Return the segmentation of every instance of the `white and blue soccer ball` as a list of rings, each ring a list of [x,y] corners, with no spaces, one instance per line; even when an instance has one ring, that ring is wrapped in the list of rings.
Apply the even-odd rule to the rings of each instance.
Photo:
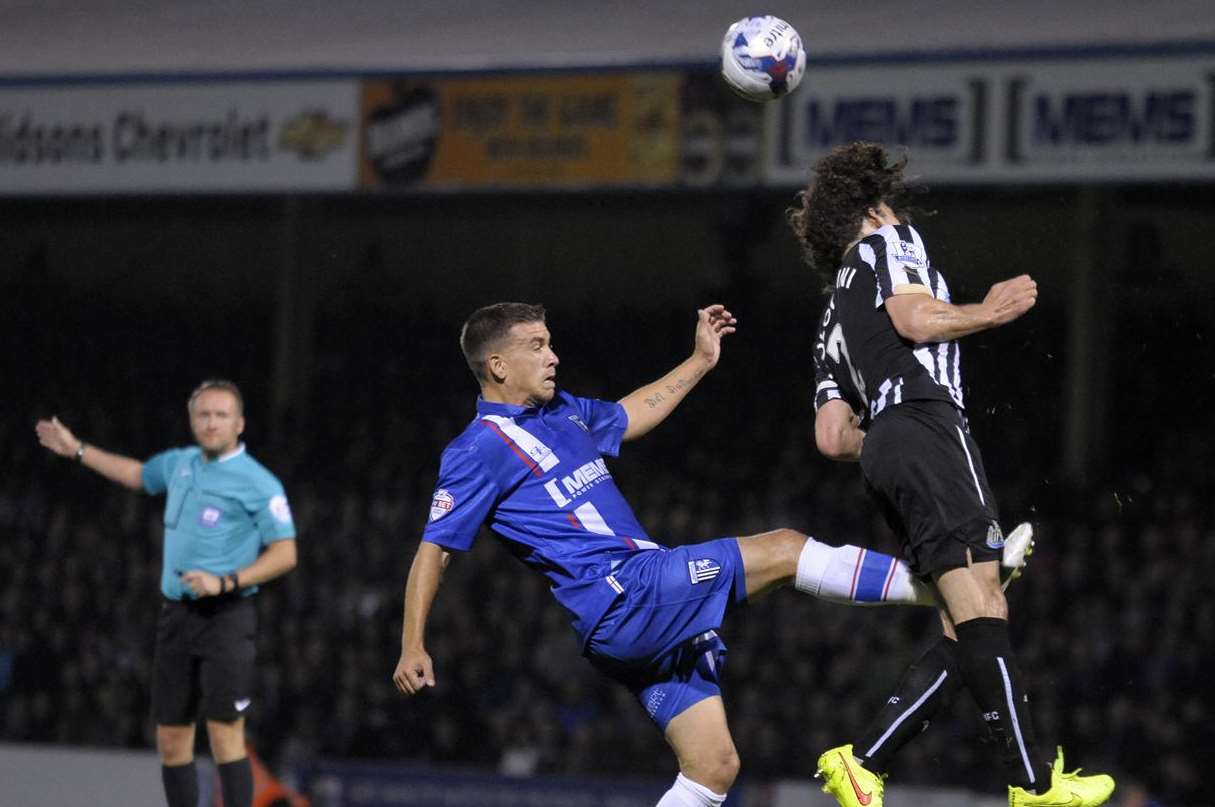
[[[806,54],[800,35],[788,22],[773,16],[747,16],[731,25],[724,36],[721,54],[721,72],[726,83],[739,95],[753,101],[767,101],[786,95],[797,87],[805,72]]]

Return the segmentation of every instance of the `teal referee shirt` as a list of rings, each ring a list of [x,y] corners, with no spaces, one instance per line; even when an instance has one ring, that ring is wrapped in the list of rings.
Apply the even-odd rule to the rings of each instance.
[[[165,530],[161,587],[163,595],[172,600],[191,599],[192,595],[181,583],[177,573],[197,568],[218,575],[230,574],[253,563],[263,546],[275,541],[295,538],[295,528],[282,484],[273,474],[249,455],[242,443],[230,453],[211,461],[205,460],[199,447],[172,449],[156,454],[143,464],[142,485],[149,494],[167,493],[164,515]],[[252,594],[255,586],[243,591]]]

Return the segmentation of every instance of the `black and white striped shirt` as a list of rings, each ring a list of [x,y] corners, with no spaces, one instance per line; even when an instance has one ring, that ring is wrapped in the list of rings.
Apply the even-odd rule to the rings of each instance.
[[[943,400],[964,410],[959,347],[956,341],[914,344],[899,335],[884,308],[885,300],[898,293],[928,290],[937,300],[951,301],[945,278],[932,267],[922,240],[911,225],[887,225],[856,243],[844,256],[832,294],[823,313],[814,352],[816,383],[815,408],[833,399],[843,399],[867,422],[887,407],[909,400]]]

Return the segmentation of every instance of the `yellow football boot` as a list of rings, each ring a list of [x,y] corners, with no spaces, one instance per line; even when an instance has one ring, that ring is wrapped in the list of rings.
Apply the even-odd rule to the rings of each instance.
[[[867,770],[857,762],[853,755],[853,746],[848,744],[827,750],[819,758],[815,777],[825,780],[821,790],[834,796],[842,807],[883,807],[884,778]]]
[[[1041,794],[1032,794],[1019,787],[1009,787],[1009,807],[1096,807],[1106,802],[1115,789],[1115,783],[1112,777],[1102,774],[1087,776],[1079,776],[1080,768],[1068,774],[1063,771],[1063,754],[1060,746],[1052,770],[1050,789]]]

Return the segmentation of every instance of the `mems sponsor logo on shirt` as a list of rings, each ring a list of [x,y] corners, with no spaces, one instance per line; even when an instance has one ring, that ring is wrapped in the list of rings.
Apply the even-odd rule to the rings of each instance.
[[[560,480],[554,479],[545,483],[544,487],[558,507],[563,507],[579,497],[592,487],[602,481],[611,477],[604,460],[600,458],[589,462],[576,469],[572,474],[564,476]]]

